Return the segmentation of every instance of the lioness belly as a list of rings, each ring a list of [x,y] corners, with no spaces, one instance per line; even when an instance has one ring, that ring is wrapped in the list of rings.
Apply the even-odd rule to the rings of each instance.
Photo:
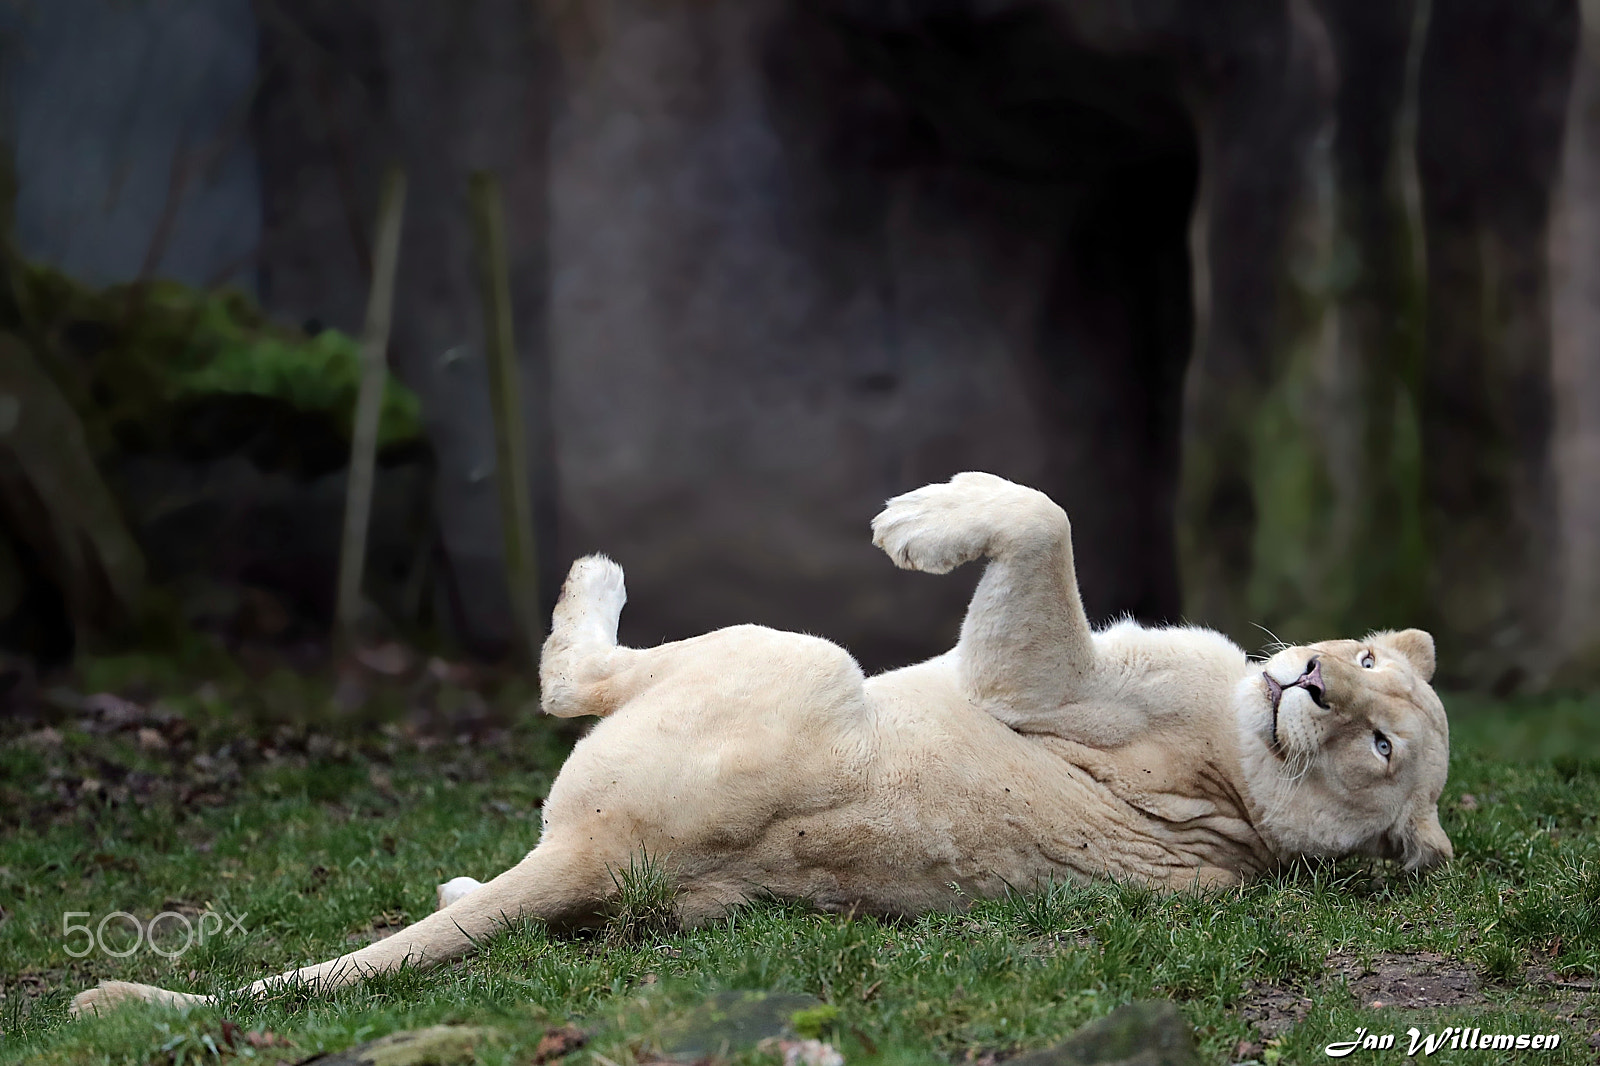
[[[674,656],[671,677],[644,689],[578,744],[545,804],[546,835],[583,848],[614,869],[624,869],[641,850],[664,861],[680,881],[685,918],[713,918],[729,904],[763,894],[809,899],[828,909],[893,914],[959,906],[963,898],[990,895],[1052,879],[1106,876],[1172,885],[1194,877],[1195,861],[1170,849],[1138,815],[1087,774],[1001,724],[962,705],[947,663],[936,661],[863,683],[852,659],[826,642],[747,627],[702,637],[694,657]]]

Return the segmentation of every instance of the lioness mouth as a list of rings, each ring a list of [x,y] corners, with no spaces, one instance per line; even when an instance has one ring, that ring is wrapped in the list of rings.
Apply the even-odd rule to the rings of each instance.
[[[1263,676],[1268,687],[1271,707],[1273,713],[1272,732],[1274,744],[1278,744],[1277,729],[1278,712],[1283,693],[1289,688],[1304,688],[1318,707],[1325,709],[1329,707],[1325,697],[1325,688],[1320,667],[1320,658],[1313,658],[1307,665],[1305,672],[1291,684],[1285,685],[1277,681],[1269,672],[1263,671]]]

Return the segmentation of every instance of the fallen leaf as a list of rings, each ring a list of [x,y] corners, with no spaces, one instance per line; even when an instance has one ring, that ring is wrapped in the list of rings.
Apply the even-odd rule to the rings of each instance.
[[[254,1048],[283,1047],[292,1046],[292,1041],[270,1030],[253,1030],[244,1035],[245,1043]]]
[[[547,1031],[541,1038],[534,1055],[533,1062],[540,1065],[560,1058],[583,1045],[586,1041],[586,1034],[573,1026],[562,1026]]]

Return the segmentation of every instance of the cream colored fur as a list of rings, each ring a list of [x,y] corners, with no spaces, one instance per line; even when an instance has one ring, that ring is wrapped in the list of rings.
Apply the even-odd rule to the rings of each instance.
[[[1298,855],[1389,855],[1418,870],[1452,854],[1435,810],[1446,772],[1449,731],[1432,688],[1433,640],[1417,630],[1280,650],[1261,664],[1219,634],[1199,628],[1147,629],[1127,621],[1093,633],[1079,601],[1067,515],[1044,495],[988,474],[970,473],[896,497],[873,522],[874,540],[898,566],[939,574],[980,557],[989,560],[953,651],[923,663],[866,679],[848,653],[820,638],[743,625],[647,650],[617,645],[617,621],[625,599],[621,568],[599,555],[577,560],[566,581],[540,665],[544,711],[602,718],[570,755],[545,802],[543,837],[522,862],[484,885],[462,877],[439,887],[441,910],[397,934],[342,957],[255,983],[254,993],[302,983],[332,987],[404,965],[433,965],[462,955],[508,920],[529,916],[566,928],[604,920],[617,872],[643,851],[667,864],[679,887],[678,915],[690,925],[719,917],[728,906],[762,893],[809,900],[826,910],[908,915],[1055,879],[1117,878],[1169,889],[1234,885]],[[187,1004],[203,997],[110,981],[76,997],[77,1011],[131,999]]]

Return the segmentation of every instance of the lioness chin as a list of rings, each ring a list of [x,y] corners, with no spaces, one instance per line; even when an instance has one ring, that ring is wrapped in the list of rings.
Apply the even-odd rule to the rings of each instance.
[[[952,652],[869,680],[845,651],[819,638],[743,625],[647,650],[618,646],[617,623],[625,599],[621,568],[599,555],[572,564],[539,670],[545,713],[602,718],[569,756],[545,802],[539,846],[487,885],[462,877],[439,887],[441,910],[397,934],[339,958],[255,982],[252,993],[298,984],[335,987],[404,965],[431,966],[462,955],[506,921],[528,916],[565,928],[603,922],[621,872],[642,852],[666,863],[677,885],[676,912],[687,925],[702,922],[757,894],[808,899],[824,909],[890,915],[957,907],[961,901],[1062,878],[1110,877],[1169,889],[1233,885],[1298,856],[1390,856],[1419,871],[1452,855],[1436,812],[1449,758],[1447,719],[1430,683],[1434,641],[1418,629],[1284,649],[1258,663],[1220,634],[1197,628],[1148,629],[1126,621],[1094,633],[1079,602],[1067,515],[1043,494],[988,474],[970,473],[896,497],[873,521],[874,542],[899,566],[938,574],[982,557],[989,561]],[[193,1004],[207,997],[109,981],[75,998],[79,1012],[127,999]]]

